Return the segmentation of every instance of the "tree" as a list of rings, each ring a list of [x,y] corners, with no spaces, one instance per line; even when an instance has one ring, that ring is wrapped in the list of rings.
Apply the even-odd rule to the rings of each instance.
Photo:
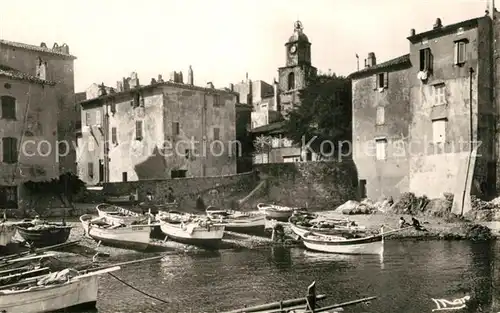
[[[309,147],[316,152],[331,153],[330,149],[331,145],[324,145],[320,148],[322,142],[328,141],[334,144],[333,148],[337,153],[341,142],[351,139],[352,100],[351,83],[350,79],[333,74],[331,75],[320,75],[310,78],[307,82],[307,87],[299,93],[301,104],[293,108],[289,112],[284,127],[287,137],[297,144],[301,144],[305,141],[306,143],[316,137]]]
[[[254,143],[254,154],[256,155],[267,154],[268,160],[269,158],[269,154],[271,150],[272,146],[272,138],[273,137],[269,136],[262,135],[255,138]]]
[[[77,194],[84,189],[85,183],[75,175],[69,172],[60,175],[59,178],[53,179],[49,181],[45,181],[37,182],[29,181],[25,183],[26,188],[32,193],[32,207],[41,215],[38,210],[44,208],[39,208],[35,205],[39,199],[44,196],[51,195],[58,197],[63,204],[74,209],[73,202],[73,196]]]

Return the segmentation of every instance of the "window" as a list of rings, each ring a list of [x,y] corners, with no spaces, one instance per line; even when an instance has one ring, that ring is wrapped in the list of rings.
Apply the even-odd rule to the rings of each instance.
[[[141,121],[136,121],[136,140],[142,140],[143,138],[143,122]]]
[[[172,170],[171,173],[171,178],[185,178],[186,176],[187,170]]]
[[[141,94],[138,93],[134,94],[133,103],[132,101],[133,107],[139,107],[140,103],[140,95]]]
[[[127,172],[122,172],[122,180],[123,182],[127,182],[128,178],[127,176]]]
[[[218,128],[214,128],[213,131],[213,140],[219,140],[220,136],[220,129]]]
[[[385,124],[385,107],[381,106],[378,106],[376,112],[376,125],[381,125]]]
[[[92,136],[89,137],[88,147],[88,151],[92,152],[93,150],[94,152],[95,148],[94,137]]]
[[[100,159],[102,160],[99,160],[99,182],[103,182],[104,180],[104,160]]]
[[[96,111],[96,124],[97,126],[101,126],[102,124],[102,120],[101,111]]]
[[[111,140],[113,144],[117,144],[118,143],[117,140],[117,129],[116,127],[112,127],[111,132]]]
[[[445,136],[446,134],[446,124],[447,120],[445,119],[438,119],[440,120],[436,120],[432,121],[433,141],[436,144],[444,143],[446,138]]]
[[[213,106],[215,107],[220,106],[222,105],[221,100],[221,99],[220,95],[216,94],[214,95],[213,96]]]
[[[432,56],[430,48],[427,48],[420,50],[420,56],[419,60],[420,66],[420,71],[431,71],[432,69]]]
[[[6,138],[2,138],[3,160],[4,163],[12,164],[17,162],[18,161],[17,140],[16,138],[10,137],[4,137]]]
[[[89,162],[88,165],[87,170],[88,168],[88,176],[89,178],[93,178],[94,176],[94,164],[91,162]]]
[[[442,105],[446,104],[446,89],[444,84],[442,84],[434,86],[434,104],[435,106]]]
[[[385,160],[386,158],[386,152],[387,140],[385,139],[377,139],[376,142],[376,159],[379,160]]]
[[[172,125],[172,129],[173,135],[179,135],[180,133],[180,126],[178,122],[173,122]]]
[[[17,208],[17,187],[15,186],[3,186],[1,187],[0,188],[0,207],[5,208]]]
[[[8,96],[1,96],[0,100],[1,100],[2,119],[16,119],[16,100],[14,97]]]
[[[388,86],[388,73],[379,73],[377,74],[376,75],[376,89],[383,88],[387,88]]]
[[[110,105],[110,110],[112,114],[116,113],[116,103],[112,102]]]
[[[293,143],[292,140],[291,140],[287,138],[283,138],[282,141],[282,146],[285,147],[292,147]]]
[[[465,63],[466,59],[466,44],[467,42],[465,40],[455,41],[454,54],[454,64],[457,65],[461,65]]]
[[[86,126],[90,126],[91,124],[91,113],[89,112],[84,113],[87,115],[85,115],[86,121]]]
[[[293,90],[295,87],[295,76],[293,72],[291,72],[290,74],[289,72],[288,79],[288,90]]]

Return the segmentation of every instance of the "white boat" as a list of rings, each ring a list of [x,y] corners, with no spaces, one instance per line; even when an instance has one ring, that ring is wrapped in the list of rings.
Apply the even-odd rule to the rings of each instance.
[[[16,224],[14,223],[5,222],[0,224],[0,247],[2,246],[6,246],[12,242],[12,239],[15,234],[17,230]]]
[[[107,221],[115,225],[130,225],[136,223],[147,223],[148,216],[137,213],[115,205],[103,203],[96,206],[96,209],[98,213],[99,217],[105,217]]]
[[[6,289],[0,290],[0,306],[1,312],[10,313],[42,313],[60,310],[71,311],[72,308],[82,308],[83,306],[95,309],[98,295],[98,275],[118,270],[121,268],[117,266],[110,268],[71,277],[64,282],[57,281],[47,284],[41,284],[40,281],[35,285],[21,289]],[[50,274],[44,277],[58,279],[67,277],[63,276],[68,270],[63,271]]]
[[[272,219],[283,222],[288,222],[288,219],[297,211],[302,211],[301,209],[297,208],[282,206],[272,204],[258,203],[257,207],[259,211],[264,213],[265,214],[267,219]]]
[[[213,221],[218,223],[224,225],[226,231],[231,231],[240,233],[251,234],[257,234],[262,235],[265,231],[266,220],[265,215],[260,214],[256,213],[235,211],[231,210],[222,210],[211,208],[207,208],[206,212],[208,217]]]
[[[215,224],[208,220],[204,220],[199,218],[195,218],[188,216],[180,216],[178,220],[176,220],[173,215],[168,217],[163,214],[161,216],[159,212],[160,218],[160,226],[161,230],[167,237],[177,242],[212,248],[218,248],[224,235],[225,225]]]
[[[310,233],[303,234],[302,238],[304,245],[309,249],[314,251],[341,254],[383,254],[384,246],[384,236],[381,234],[362,238],[348,239],[338,236]]]
[[[289,224],[291,229],[297,236],[302,237],[305,233],[311,232],[328,235],[339,235],[343,237],[350,237],[362,233],[366,232],[366,226],[353,225],[347,221],[332,220],[334,221],[325,220],[309,221],[311,222],[301,223],[294,219],[293,215],[289,220]]]
[[[131,225],[127,226],[121,225],[114,225],[107,222],[106,217],[101,217],[95,218],[92,216],[87,214],[80,217],[80,220],[84,229],[85,235],[104,245],[142,251],[149,247],[151,229],[154,225],[150,224],[138,225]]]

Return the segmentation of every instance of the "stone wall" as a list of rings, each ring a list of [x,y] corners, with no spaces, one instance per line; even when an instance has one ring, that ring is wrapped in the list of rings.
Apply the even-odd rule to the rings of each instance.
[[[190,211],[194,209],[198,195],[202,197],[206,205],[214,205],[227,208],[234,207],[234,202],[242,198],[252,190],[256,183],[256,175],[252,172],[225,176],[201,177],[182,178],[155,180],[146,180],[126,182],[105,183],[103,190],[104,196],[115,196],[133,194],[137,191],[139,201],[144,201],[146,197],[147,192],[151,192],[156,200],[165,199],[168,188],[172,188],[175,196],[180,205],[179,209],[185,211]],[[215,196],[209,191],[218,190]]]
[[[268,201],[283,205],[307,207],[313,210],[328,210],[333,209],[351,199],[357,199],[357,170],[352,160],[344,160],[344,161],[285,163],[276,163],[255,165],[261,179],[268,178],[267,191],[266,196],[259,201],[263,202]]]

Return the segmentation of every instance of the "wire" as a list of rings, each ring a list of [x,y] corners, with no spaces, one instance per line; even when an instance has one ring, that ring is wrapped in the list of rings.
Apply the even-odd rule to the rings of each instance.
[[[161,302],[165,304],[169,304],[169,302],[149,294],[135,287],[124,281],[115,275],[111,273],[107,273],[111,276],[120,282],[132,289],[146,296]]]

